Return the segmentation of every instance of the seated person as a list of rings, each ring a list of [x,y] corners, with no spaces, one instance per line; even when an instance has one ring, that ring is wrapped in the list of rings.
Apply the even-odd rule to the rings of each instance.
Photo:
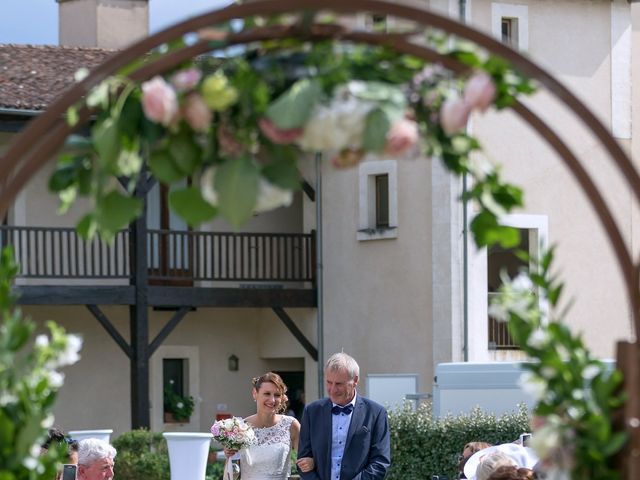
[[[47,438],[43,444],[41,444],[41,455],[46,454],[53,444],[65,447],[67,450],[67,457],[61,461],[67,464],[78,464],[78,442],[74,440],[70,437],[64,434],[62,430],[55,428],[49,429]],[[61,473],[57,473],[56,480],[61,479]]]
[[[114,459],[116,455],[116,449],[106,441],[94,438],[87,438],[79,442],[77,480],[112,480],[114,477]]]
[[[519,468],[515,466],[503,466],[499,467],[490,475],[488,480],[534,480],[537,478],[533,470],[526,468]]]
[[[491,446],[491,444],[484,442],[479,442],[470,442],[465,445],[462,453],[459,458],[459,464],[458,469],[460,474],[458,478],[465,479],[466,477],[464,474],[464,467],[468,459],[475,453],[483,449],[487,448]]]
[[[476,480],[488,480],[491,476],[498,468],[506,466],[512,466],[518,468],[514,460],[504,453],[497,451],[488,454],[479,461],[475,476]]]

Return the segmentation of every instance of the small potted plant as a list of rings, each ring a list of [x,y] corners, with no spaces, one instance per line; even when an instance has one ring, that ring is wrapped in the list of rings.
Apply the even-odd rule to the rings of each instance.
[[[164,419],[165,423],[179,423],[188,422],[190,417],[193,412],[195,403],[192,396],[183,396],[176,392],[174,388],[174,380],[170,380],[164,389],[164,396],[163,400],[164,406]]]

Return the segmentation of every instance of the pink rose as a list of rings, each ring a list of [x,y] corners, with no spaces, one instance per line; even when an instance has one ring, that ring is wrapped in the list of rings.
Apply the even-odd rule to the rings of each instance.
[[[483,112],[492,104],[496,93],[496,87],[491,77],[486,72],[478,72],[469,79],[465,87],[464,94],[464,99],[471,109],[475,109],[476,108]]]
[[[186,122],[190,125],[193,130],[200,132],[206,132],[211,124],[212,118],[212,114],[200,95],[196,93],[190,93],[187,97],[183,106],[183,115]]]
[[[340,169],[354,167],[360,162],[364,155],[364,153],[362,150],[348,149],[344,149],[337,155],[330,160],[333,166]]]
[[[142,84],[142,106],[146,117],[153,122],[159,123],[165,126],[169,126],[174,118],[178,111],[178,107],[176,94],[172,87],[160,76],[153,77],[153,79]]]
[[[416,122],[405,118],[403,118],[392,125],[388,132],[386,137],[385,152],[386,153],[393,156],[398,156],[405,153],[415,146],[419,136]]]
[[[263,134],[271,141],[276,144],[288,144],[292,143],[296,140],[303,134],[304,130],[303,128],[296,128],[283,130],[277,128],[273,122],[266,117],[262,117],[259,121],[259,126]]]
[[[462,129],[466,125],[469,115],[470,109],[463,99],[457,99],[451,100],[451,99],[444,102],[440,111],[440,122],[442,127],[446,134],[450,135]]]
[[[184,92],[193,89],[199,82],[202,76],[201,72],[195,68],[189,68],[177,72],[171,77],[171,82],[175,89],[179,92]]]

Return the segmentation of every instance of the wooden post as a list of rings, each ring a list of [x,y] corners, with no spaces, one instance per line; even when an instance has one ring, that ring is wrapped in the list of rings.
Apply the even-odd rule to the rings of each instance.
[[[622,389],[627,395],[625,402],[614,422],[618,430],[625,430],[629,436],[627,443],[618,456],[618,464],[622,480],[640,480],[640,352],[638,343],[618,342],[617,349],[617,366],[624,376]]]
[[[149,367],[149,357],[148,308],[149,304],[148,291],[147,229],[146,196],[147,192],[145,171],[142,170],[136,189],[136,196],[143,201],[143,212],[131,225],[129,231],[129,240],[131,283],[135,288],[135,303],[130,306],[130,341],[132,353],[130,363],[131,381],[131,423],[132,429],[143,428],[150,428]]]

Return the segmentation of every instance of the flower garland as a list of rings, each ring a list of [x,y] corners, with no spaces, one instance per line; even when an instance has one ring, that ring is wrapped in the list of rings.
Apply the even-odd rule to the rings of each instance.
[[[269,41],[248,46],[240,56],[209,57],[138,85],[123,77],[111,77],[91,91],[85,103],[98,113],[89,138],[72,137],[49,184],[60,196],[63,211],[80,195],[92,198],[95,208],[79,221],[78,232],[88,237],[96,233],[108,239],[139,215],[142,201],[132,194],[145,163],[158,181],[170,185],[189,177],[199,177],[201,185],[172,190],[169,205],[192,226],[220,215],[237,227],[257,212],[290,204],[292,192],[301,187],[297,163],[308,153],[324,152],[335,167],[351,167],[366,158],[420,154],[430,158],[439,158],[454,175],[470,177],[472,186],[463,199],[476,203],[477,212],[470,227],[478,247],[499,243],[506,248],[519,244],[518,231],[500,224],[499,217],[523,203],[521,189],[502,180],[497,166],[477,161],[480,143],[463,130],[471,114],[492,107],[500,109],[512,104],[517,95],[533,92],[532,82],[515,72],[506,61],[450,42],[446,37],[428,33],[427,39],[439,52],[467,65],[470,74],[454,78],[443,68],[383,47],[342,47],[334,42],[310,43]],[[609,461],[625,440],[623,434],[612,431],[610,413],[622,402],[615,392],[621,378],[591,357],[582,343],[560,321],[547,321],[527,280],[521,280],[506,283],[492,314],[508,318],[512,336],[536,362],[529,365],[530,375],[526,385],[539,387],[537,413],[542,420],[536,427],[537,448],[553,477],[596,480],[616,478]],[[547,254],[529,278],[552,307],[556,305],[562,288],[549,275],[552,254]],[[128,179],[126,191],[114,186],[113,178]],[[69,111],[69,123],[76,123],[78,106]]]
[[[86,104],[99,111],[89,140],[72,136],[49,185],[60,196],[63,212],[81,195],[92,197],[96,207],[78,223],[79,232],[88,237],[97,233],[108,239],[139,215],[142,202],[131,194],[145,162],[157,180],[168,185],[192,176],[200,177],[200,185],[174,190],[170,196],[171,208],[193,226],[220,215],[237,227],[257,213],[292,204],[293,193],[300,188],[299,161],[305,154],[323,152],[336,168],[352,167],[364,159],[382,155],[400,158],[422,154],[440,157],[454,173],[472,175],[476,186],[467,196],[479,203],[481,212],[472,228],[480,245],[494,238],[512,245],[518,239],[497,221],[498,216],[522,204],[520,189],[501,182],[497,168],[490,165],[474,166],[468,156],[480,147],[476,140],[462,132],[471,111],[484,111],[492,104],[500,108],[509,104],[519,92],[532,92],[530,82],[509,69],[507,64],[491,58],[482,61],[480,53],[459,49],[447,53],[472,67],[462,98],[456,96],[467,79],[454,79],[442,67],[429,65],[413,57],[395,54],[384,47],[339,47],[331,41],[312,45],[260,47],[239,57],[207,59],[136,85],[124,77],[111,77],[91,91]],[[113,185],[112,177],[129,178],[127,192]],[[76,107],[68,112],[71,123],[77,119]]]
[[[579,335],[572,334],[560,317],[555,317],[555,309],[558,305],[563,287],[550,273],[554,251],[545,252],[539,262],[533,262],[537,271],[522,273],[512,280],[504,278],[499,294],[491,304],[489,314],[499,320],[508,321],[509,331],[515,341],[534,362],[523,364],[527,370],[521,378],[522,387],[537,401],[534,411],[532,446],[537,452],[550,480],[588,479],[593,480],[614,480],[620,477],[613,464],[613,457],[622,447],[627,438],[625,432],[614,432],[612,425],[613,412],[623,404],[623,395],[619,392],[623,374],[609,368],[591,355]],[[551,312],[548,316],[540,308],[541,301],[549,304]]]

